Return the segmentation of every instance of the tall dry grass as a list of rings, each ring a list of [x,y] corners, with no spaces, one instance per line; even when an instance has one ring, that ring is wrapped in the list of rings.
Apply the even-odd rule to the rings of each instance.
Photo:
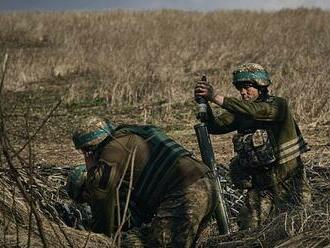
[[[237,95],[231,84],[231,73],[235,66],[245,62],[256,62],[262,64],[271,72],[274,85],[273,92],[289,99],[299,121],[323,123],[329,122],[329,105],[328,96],[330,92],[329,74],[330,36],[330,12],[317,9],[299,9],[295,10],[283,10],[278,12],[218,11],[206,13],[169,10],[151,11],[139,11],[70,12],[0,13],[0,51],[9,53],[10,57],[6,87],[12,90],[25,90],[33,83],[66,79],[69,90],[66,96],[66,102],[73,102],[78,99],[95,98],[105,99],[112,106],[142,104],[161,101],[170,103],[191,101],[194,81],[205,71],[211,80],[224,94]]]

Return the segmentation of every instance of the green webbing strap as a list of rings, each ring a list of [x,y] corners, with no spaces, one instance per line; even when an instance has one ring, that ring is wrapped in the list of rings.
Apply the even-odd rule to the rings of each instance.
[[[190,155],[190,153],[182,151],[180,146],[177,144],[171,147],[173,152],[169,154],[167,152],[163,153],[161,157],[160,157],[154,162],[162,166],[156,167],[157,168],[152,174],[151,180],[147,183],[141,187],[140,198],[147,200],[151,199],[156,198],[164,194],[165,186],[164,182],[168,179],[166,176],[170,175],[172,170],[173,170],[173,166],[178,157],[181,157],[186,155]],[[171,178],[171,181],[174,181],[178,178]],[[159,190],[154,190],[157,188]]]
[[[164,176],[174,163],[177,158],[185,155],[189,155],[190,153],[176,143],[170,140],[166,142],[158,144],[160,145],[155,149],[153,149],[152,154],[142,174],[145,177],[140,177],[141,180],[138,188],[137,193],[136,191],[137,196],[147,195],[151,195],[152,191],[156,188],[160,180]]]
[[[247,81],[256,79],[265,80],[269,80],[269,74],[265,71],[259,71],[251,72],[241,71],[243,72],[238,72],[233,75],[233,80],[234,82],[243,81]]]

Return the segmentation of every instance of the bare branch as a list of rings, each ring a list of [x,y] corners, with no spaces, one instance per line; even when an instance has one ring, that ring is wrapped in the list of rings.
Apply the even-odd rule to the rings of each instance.
[[[2,117],[3,115],[2,101],[3,97],[1,97],[0,108],[0,143],[2,147],[2,152],[8,164],[11,171],[14,175],[14,179],[25,200],[31,205],[31,208],[35,217],[42,242],[44,246],[44,247],[48,247],[46,239],[43,228],[42,221],[38,213],[32,200],[29,196],[21,181],[19,172],[18,172],[13,163],[10,155],[8,150],[8,146],[6,140],[6,136],[4,120]],[[3,66],[3,74],[1,80],[0,94],[1,96],[3,84],[5,76],[7,61],[8,56],[6,53]]]
[[[6,53],[4,57],[2,69],[2,74],[0,84],[0,95],[1,93],[3,88],[5,76],[7,68],[8,54]]]
[[[45,118],[42,123],[37,129],[34,134],[30,136],[30,140],[25,143],[15,154],[11,156],[11,159],[15,157],[21,152],[25,149],[25,148],[36,136],[39,132],[45,125],[50,118],[51,118],[53,113],[59,106],[62,102],[62,99],[60,99],[57,103]]]
[[[20,181],[20,176],[18,172],[13,164],[9,154],[5,147],[3,143],[4,139],[2,135],[1,142],[3,146],[3,151],[2,151],[13,174],[18,187],[26,201],[31,204],[31,208],[35,217],[40,235],[44,247],[48,247],[45,235],[44,233],[42,221],[33,203],[32,198],[31,200],[23,185],[21,179]]]
[[[118,226],[121,222],[121,217],[120,200],[120,193],[119,191],[123,182],[124,178],[128,168],[128,166],[131,160],[133,153],[133,151],[130,151],[129,156],[126,162],[125,167],[122,174],[118,184],[116,188],[116,193],[117,207],[117,211],[118,217],[117,215],[118,221]],[[112,242],[115,242],[115,238],[114,241]]]
[[[121,231],[126,221],[127,217],[127,213],[129,205],[131,194],[133,186],[134,169],[136,152],[137,152],[137,146],[135,146],[131,154],[133,154],[132,155],[128,161],[129,162],[131,162],[130,174],[129,187],[127,194],[124,211],[123,216],[123,218],[114,236],[113,241],[115,244],[116,240],[117,238],[118,240],[118,247],[120,247],[121,238],[120,237]],[[119,189],[118,186],[117,189]],[[125,176],[125,173],[124,174]]]

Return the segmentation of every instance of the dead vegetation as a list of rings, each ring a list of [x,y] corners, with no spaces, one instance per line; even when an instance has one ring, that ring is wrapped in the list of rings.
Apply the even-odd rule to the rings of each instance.
[[[71,131],[80,118],[92,113],[108,116],[115,122],[148,123],[160,125],[173,137],[198,155],[198,150],[192,127],[195,121],[192,93],[194,82],[204,72],[224,94],[236,94],[231,86],[231,72],[236,65],[252,61],[264,65],[272,74],[274,93],[285,97],[289,100],[312,151],[304,156],[313,190],[313,205],[307,209],[298,209],[282,214],[260,229],[234,233],[228,236],[218,236],[213,225],[209,226],[198,241],[199,247],[325,247],[330,245],[329,212],[330,141],[329,102],[330,86],[328,73],[330,49],[330,12],[315,9],[300,9],[275,12],[248,12],[240,11],[200,13],[164,10],[147,12],[121,11],[97,12],[5,13],[0,14],[0,55],[9,54],[7,65],[2,72],[1,94],[0,161],[0,246],[9,247],[106,247],[111,245],[111,241],[103,236],[67,227],[48,212],[40,200],[50,201],[49,195],[59,196],[59,188],[64,182],[64,170],[59,178],[41,174],[39,168],[49,167],[62,168],[84,162],[70,142]],[[230,135],[213,137],[217,161],[226,165],[232,155]],[[41,196],[32,194],[36,192],[44,192]]]
[[[191,84],[204,72],[208,75],[209,79],[225,93],[235,93],[230,84],[232,70],[239,64],[252,61],[262,64],[270,71],[274,83],[273,92],[289,98],[299,120],[307,122],[314,121],[323,123],[328,121],[329,102],[326,97],[329,93],[329,76],[326,72],[328,68],[330,29],[328,25],[330,18],[329,11],[300,9],[275,12],[255,12],[243,11],[199,13],[166,10],[146,12],[122,11],[88,12],[4,13],[0,14],[0,51],[11,53],[6,88],[15,91],[33,88],[44,89],[50,83],[56,84],[61,79],[61,86],[71,89],[65,97],[66,102],[73,103],[82,99],[102,99],[110,106],[145,104],[164,102],[169,103],[191,101]]]

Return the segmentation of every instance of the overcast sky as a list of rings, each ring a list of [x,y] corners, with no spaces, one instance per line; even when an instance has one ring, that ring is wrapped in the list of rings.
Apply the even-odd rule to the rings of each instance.
[[[277,10],[283,8],[312,7],[317,7],[325,9],[330,9],[330,0],[0,0],[0,10],[4,11],[19,10],[90,10],[115,9],[119,8],[124,9],[159,9],[164,8],[190,10],[194,10],[207,11],[221,9],[245,9],[268,10]]]

